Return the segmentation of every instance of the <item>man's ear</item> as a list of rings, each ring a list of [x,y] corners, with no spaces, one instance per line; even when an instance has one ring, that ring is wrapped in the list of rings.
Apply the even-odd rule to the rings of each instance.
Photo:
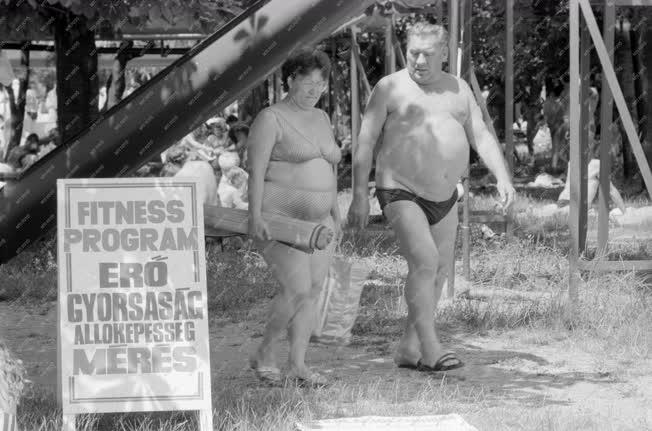
[[[442,60],[443,62],[447,62],[448,60],[449,50],[447,45],[445,46],[443,46],[443,53]]]

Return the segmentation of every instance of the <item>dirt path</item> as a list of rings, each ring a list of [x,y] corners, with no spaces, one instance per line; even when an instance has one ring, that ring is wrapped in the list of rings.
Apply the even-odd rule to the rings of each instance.
[[[515,406],[528,409],[537,409],[549,406],[564,406],[576,411],[593,412],[598,415],[608,412],[619,417],[623,424],[652,423],[652,364],[631,364],[637,367],[624,374],[619,365],[606,359],[600,360],[561,342],[545,344],[524,343],[522,338],[506,332],[497,336],[480,336],[444,331],[443,340],[455,349],[467,365],[465,368],[448,373],[445,379],[434,377],[441,385],[454,390],[459,400],[471,400],[481,392],[487,409]],[[421,385],[426,377],[422,373],[395,368],[391,356],[396,341],[361,337],[348,347],[311,346],[308,361],[330,376],[331,380],[357,384],[374,384],[377,391],[386,391],[389,395],[397,383]],[[31,381],[56,391],[56,310],[53,305],[45,312],[0,302],[0,327],[9,346],[25,362]],[[252,310],[250,319],[238,324],[216,320],[211,321],[211,357],[214,385],[227,384],[232,388],[245,390],[260,386],[247,366],[247,358],[261,337],[264,310]]]

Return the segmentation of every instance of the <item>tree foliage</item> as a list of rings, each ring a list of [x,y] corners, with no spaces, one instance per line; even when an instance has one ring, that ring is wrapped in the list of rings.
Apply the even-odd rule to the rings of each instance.
[[[226,21],[237,15],[251,2],[247,0],[91,0],[0,0],[0,39],[9,40],[37,40],[51,36],[54,17],[60,14],[69,14],[86,17],[93,30],[101,34],[105,32],[109,34],[114,31],[120,31],[150,28],[211,33]]]

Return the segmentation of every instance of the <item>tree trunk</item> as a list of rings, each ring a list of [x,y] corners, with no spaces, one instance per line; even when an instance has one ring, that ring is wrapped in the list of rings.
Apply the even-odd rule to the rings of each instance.
[[[22,136],[25,111],[26,97],[26,92],[29,85],[29,79],[30,75],[29,64],[30,57],[28,49],[21,50],[21,65],[24,69],[24,74],[22,78],[19,78],[19,86],[18,97],[16,98],[10,85],[5,87],[9,98],[10,106],[9,135],[6,149],[4,155],[5,162],[10,151],[14,148],[20,145],[20,141]]]
[[[632,117],[634,124],[638,124],[638,114],[636,106],[636,96],[633,77],[634,71],[633,58],[630,40],[629,28],[631,23],[627,20],[623,20],[618,27],[617,34],[617,43],[621,44],[620,48],[615,50],[614,57],[614,62],[619,82],[621,86],[624,97]],[[631,180],[637,171],[636,161],[631,150],[631,145],[622,126],[622,121],[618,121],[622,140],[623,174],[626,181]]]
[[[62,142],[65,142],[81,132],[97,118],[98,112],[98,100],[99,96],[97,50],[95,46],[94,32],[88,28],[86,18],[69,14],[59,14],[55,21],[55,41],[57,73],[57,97],[58,127]]]

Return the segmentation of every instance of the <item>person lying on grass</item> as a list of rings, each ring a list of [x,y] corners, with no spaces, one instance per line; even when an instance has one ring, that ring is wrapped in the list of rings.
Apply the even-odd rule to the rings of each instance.
[[[442,26],[419,22],[408,30],[407,68],[382,78],[373,89],[362,121],[357,148],[353,157],[353,199],[349,209],[349,220],[354,228],[362,229],[366,226],[369,214],[368,184],[375,144],[383,132],[376,162],[376,194],[382,210],[397,235],[400,250],[409,265],[405,291],[408,313],[407,324],[395,355],[397,365],[424,371],[443,371],[461,367],[463,363],[454,353],[445,351],[439,340],[433,323],[436,306],[453,257],[458,220],[456,205],[458,200],[457,183],[468,166],[470,146],[474,148],[497,179],[497,187],[505,209],[511,204],[515,194],[499,144],[494,139],[483,121],[482,114],[467,83],[461,79],[442,71],[442,64],[447,58],[448,34]]]

